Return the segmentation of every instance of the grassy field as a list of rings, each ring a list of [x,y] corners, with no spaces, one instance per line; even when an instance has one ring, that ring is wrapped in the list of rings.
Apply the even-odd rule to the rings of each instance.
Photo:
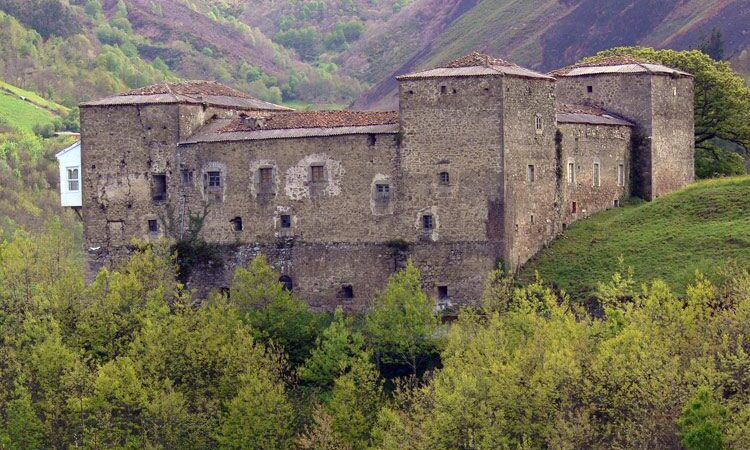
[[[586,296],[594,289],[598,281],[606,281],[618,267],[618,257],[623,256],[626,265],[632,267],[637,281],[644,282],[658,278],[665,280],[676,292],[682,294],[686,285],[694,279],[697,270],[714,279],[720,267],[732,260],[744,266],[750,265],[750,177],[744,176],[698,182],[679,192],[650,203],[640,202],[604,212],[571,225],[566,232],[523,269],[521,278],[527,281],[533,278],[536,270],[546,282],[553,282],[575,296]]]
[[[17,128],[31,131],[34,125],[41,123],[51,123],[54,118],[67,113],[68,109],[55,103],[42,98],[35,94],[0,81],[0,121],[3,121]]]

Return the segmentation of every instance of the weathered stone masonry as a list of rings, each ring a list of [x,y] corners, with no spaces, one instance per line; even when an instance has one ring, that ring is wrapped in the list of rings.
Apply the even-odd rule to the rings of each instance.
[[[391,113],[346,111],[301,113],[254,99],[217,83],[195,82],[153,86],[82,105],[82,126],[84,218],[91,273],[126,256],[131,239],[177,238],[187,229],[189,215],[207,211],[202,237],[224,248],[222,265],[194,269],[189,284],[201,292],[230,285],[233,270],[261,252],[280,270],[284,281],[315,307],[362,309],[410,257],[422,271],[424,288],[442,305],[477,301],[486,273],[500,263],[515,271],[574,220],[614,206],[635,192],[650,199],[677,189],[693,180],[692,78],[666,67],[630,61],[612,61],[597,67],[573,67],[547,76],[484,55],[472,54],[443,68],[400,76],[400,111]]]

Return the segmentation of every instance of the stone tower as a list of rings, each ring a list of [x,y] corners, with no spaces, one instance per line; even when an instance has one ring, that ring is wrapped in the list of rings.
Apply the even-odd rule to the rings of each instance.
[[[557,79],[557,98],[562,103],[576,103],[599,107],[627,119],[636,125],[632,158],[634,194],[650,200],[684,187],[694,180],[694,142],[693,81],[691,75],[665,66],[617,56],[591,64],[578,65],[554,72]]]
[[[425,228],[424,239],[443,246],[479,246],[490,260],[504,261],[509,270],[514,270],[540,249],[553,235],[555,192],[555,112],[554,79],[495,58],[474,53],[444,67],[399,77],[400,91],[402,194],[405,198],[402,214],[405,225]],[[427,216],[431,216],[435,227],[429,231],[423,226]]]

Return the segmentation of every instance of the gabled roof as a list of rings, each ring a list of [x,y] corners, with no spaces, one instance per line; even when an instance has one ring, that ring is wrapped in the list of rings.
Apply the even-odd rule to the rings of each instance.
[[[560,77],[577,76],[614,73],[619,74],[646,73],[684,77],[692,77],[691,74],[660,64],[641,59],[628,56],[619,55],[605,58],[593,62],[585,63],[580,63],[554,71],[550,74]]]
[[[89,102],[81,103],[81,107],[96,106],[107,106],[153,104],[207,104],[212,106],[235,109],[269,111],[292,111],[292,109],[257,99],[237,90],[213,81],[204,81],[199,80],[174,83],[163,83],[132,90],[120,94]]]
[[[623,126],[634,127],[634,124],[616,115],[598,107],[587,105],[565,104],[557,104],[557,123],[576,123],[598,125],[602,125]]]
[[[70,146],[56,153],[55,156],[58,159],[65,154],[75,149],[80,148],[81,144],[80,139]]]
[[[399,80],[405,80],[446,77],[507,76],[512,76],[528,78],[555,79],[551,77],[519,66],[509,62],[482,53],[474,52],[450,63],[445,66],[420,72],[402,75],[396,78]]]

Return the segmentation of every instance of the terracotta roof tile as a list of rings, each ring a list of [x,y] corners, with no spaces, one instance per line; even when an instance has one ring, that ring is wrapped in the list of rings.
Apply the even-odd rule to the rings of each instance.
[[[395,124],[399,124],[399,116],[397,112],[351,111],[314,111],[310,112],[294,112],[270,114],[256,114],[251,116],[247,115],[233,120],[230,124],[221,129],[219,133],[226,133],[256,130],[287,129],[319,128],[354,127]]]
[[[125,96],[168,94],[192,96],[199,95],[227,96],[241,98],[251,98],[250,96],[242,92],[219,83],[211,81],[195,80],[182,82],[157,84],[140,88],[125,92],[118,95]]]
[[[474,52],[470,54],[457,59],[445,66],[445,68],[457,68],[481,66],[488,67],[496,66],[511,67],[518,67],[517,65],[495,57],[477,52]]]

